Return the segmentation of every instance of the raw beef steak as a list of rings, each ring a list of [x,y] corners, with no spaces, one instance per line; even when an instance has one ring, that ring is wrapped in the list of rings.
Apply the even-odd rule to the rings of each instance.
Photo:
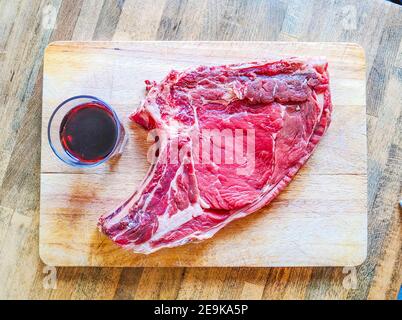
[[[153,133],[155,141],[152,152],[156,156],[147,175],[135,193],[113,212],[102,216],[99,221],[99,229],[119,245],[136,252],[150,253],[165,247],[173,247],[209,238],[230,222],[248,215],[266,205],[284,189],[309,157],[328,127],[332,109],[326,59],[320,57],[308,59],[296,58],[219,66],[202,66],[179,72],[173,69],[161,83],[146,81],[148,93],[140,108],[131,116],[132,120]]]

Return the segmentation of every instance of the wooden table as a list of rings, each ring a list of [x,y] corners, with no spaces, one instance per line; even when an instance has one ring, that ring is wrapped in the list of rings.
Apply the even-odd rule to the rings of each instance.
[[[401,212],[397,205],[401,197],[402,151],[401,135],[402,75],[402,7],[381,0],[358,2],[346,1],[276,1],[163,1],[120,1],[77,0],[53,1],[1,0],[0,5],[0,151],[0,298],[87,299],[191,299],[196,298],[215,299],[281,299],[285,298],[302,299],[395,299],[402,281],[402,236]],[[38,252],[40,132],[43,52],[49,42],[58,40],[271,40],[294,41],[344,41],[357,42],[365,48],[367,61],[368,172],[369,244],[368,257],[364,264],[354,269],[334,268],[88,268],[57,268],[57,289],[45,289],[52,285],[51,274],[55,271],[40,262]]]

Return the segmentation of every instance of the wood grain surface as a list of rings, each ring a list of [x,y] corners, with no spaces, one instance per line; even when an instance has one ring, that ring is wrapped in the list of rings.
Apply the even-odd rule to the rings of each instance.
[[[143,42],[98,42],[54,42],[47,47],[44,60],[42,128],[40,226],[40,256],[45,263],[54,266],[145,266],[149,267],[252,266],[354,266],[362,263],[367,253],[367,165],[365,61],[364,50],[359,45],[347,43],[261,42],[181,42],[175,41]],[[144,96],[144,79],[161,81],[171,69],[182,70],[192,66],[244,62],[295,55],[304,56],[325,56],[329,64],[332,100],[334,107],[330,129],[322,140],[311,158],[298,174],[291,185],[271,205],[248,217],[230,224],[209,240],[172,249],[166,249],[149,255],[137,254],[121,249],[97,230],[97,220],[101,214],[111,211],[131,195],[145,176],[149,166],[146,155],[149,144],[143,129],[130,123],[129,116],[139,105]],[[47,124],[56,106],[69,97],[83,93],[93,95],[107,101],[113,106],[126,127],[129,142],[122,156],[101,166],[89,170],[73,168],[59,161],[52,151],[47,140]]]
[[[0,298],[89,299],[192,299],[196,298],[217,299],[395,299],[402,280],[401,242],[402,237],[401,216],[397,203],[401,197],[402,151],[401,135],[402,33],[402,7],[381,0],[363,1],[342,0],[338,1],[305,0],[261,1],[226,0],[220,1],[140,1],[78,0],[52,1],[0,0],[0,116],[0,269]],[[58,40],[231,40],[336,41],[357,42],[365,48],[367,63],[368,211],[368,256],[364,264],[356,268],[89,268],[78,267],[48,268],[40,261],[38,244],[39,218],[40,144],[42,92],[42,67],[44,51],[49,42]],[[48,276],[57,271],[57,286],[48,289]]]

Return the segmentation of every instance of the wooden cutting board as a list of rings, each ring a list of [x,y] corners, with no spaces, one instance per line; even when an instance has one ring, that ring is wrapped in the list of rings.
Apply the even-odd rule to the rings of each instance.
[[[363,49],[358,45],[346,43],[246,42],[55,42],[48,46],[45,53],[43,88],[40,219],[40,255],[45,264],[57,266],[244,266],[345,266],[358,265],[365,259],[367,242],[367,172],[365,58]],[[96,224],[99,216],[110,211],[132,194],[144,176],[149,165],[146,159],[146,132],[128,122],[128,116],[139,104],[145,93],[144,79],[160,80],[173,68],[180,70],[190,66],[243,62],[288,55],[323,56],[328,58],[334,107],[332,124],[313,155],[286,190],[267,207],[245,218],[233,222],[210,239],[203,242],[172,249],[165,249],[148,256],[125,251],[97,231]],[[116,110],[126,127],[129,135],[129,142],[122,157],[92,169],[76,169],[63,164],[54,156],[47,142],[47,123],[52,112],[64,99],[81,94],[94,95],[110,103]]]

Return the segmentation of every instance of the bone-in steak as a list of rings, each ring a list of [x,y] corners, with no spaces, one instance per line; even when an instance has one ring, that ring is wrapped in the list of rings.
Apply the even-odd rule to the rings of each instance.
[[[132,120],[153,133],[156,142],[152,151],[155,157],[148,173],[136,192],[113,212],[102,216],[99,221],[99,228],[116,243],[135,252],[150,253],[165,247],[173,247],[209,238],[230,222],[250,214],[266,205],[284,189],[309,157],[328,127],[332,109],[326,60],[322,58],[291,58],[279,60],[217,66],[201,66],[180,72],[172,70],[161,83],[146,81],[148,93],[140,108],[131,116]]]

